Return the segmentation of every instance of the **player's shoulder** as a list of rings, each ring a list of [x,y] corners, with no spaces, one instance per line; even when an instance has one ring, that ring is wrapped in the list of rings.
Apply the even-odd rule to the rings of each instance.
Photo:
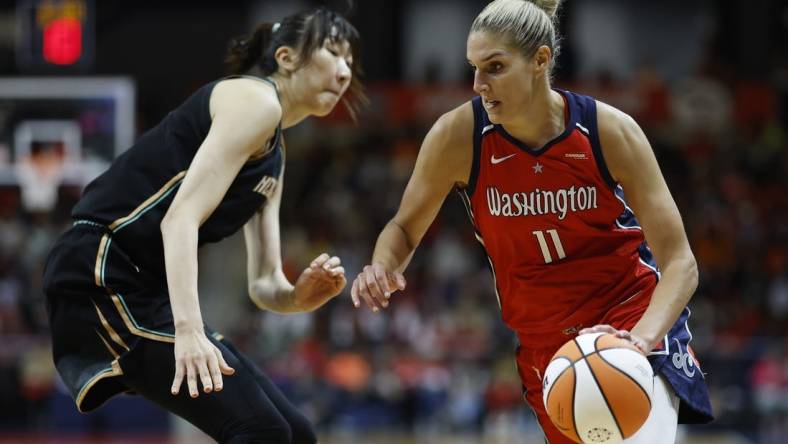
[[[240,114],[255,118],[260,118],[264,117],[278,122],[282,115],[282,109],[276,91],[272,85],[260,79],[255,79],[248,77],[236,77],[217,81],[211,96],[211,111],[213,116],[217,112]]]
[[[602,153],[610,173],[614,180],[619,181],[634,171],[633,167],[645,152],[650,151],[650,146],[644,133],[635,120],[628,114],[610,105],[597,101],[597,125]]]
[[[471,100],[464,103],[440,116],[432,127],[431,132],[436,136],[445,141],[450,145],[463,144],[468,144],[472,143],[474,120],[473,110]]]
[[[595,100],[597,112],[597,126],[601,138],[611,141],[621,141],[626,138],[634,131],[639,131],[639,126],[631,116],[623,111],[613,106],[599,100]]]

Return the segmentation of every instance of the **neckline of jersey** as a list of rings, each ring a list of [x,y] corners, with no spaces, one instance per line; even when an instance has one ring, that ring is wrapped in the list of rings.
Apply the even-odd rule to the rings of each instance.
[[[281,119],[277,125],[274,136],[268,140],[272,142],[270,148],[260,156],[246,161],[244,165],[247,166],[255,166],[270,158],[275,152],[280,151],[281,143],[281,135],[282,131],[281,124]],[[252,75],[239,75],[235,77],[247,78],[269,84],[274,89],[277,99],[277,101],[281,103],[281,99],[277,85],[270,77],[260,77]]]
[[[508,133],[502,125],[498,124],[494,124],[495,129],[507,140],[521,150],[530,155],[536,157],[540,156],[552,147],[566,138],[571,134],[575,127],[577,122],[577,118],[574,99],[569,92],[558,88],[552,89],[562,95],[565,105],[565,127],[562,133],[561,133],[537,150],[533,148]]]

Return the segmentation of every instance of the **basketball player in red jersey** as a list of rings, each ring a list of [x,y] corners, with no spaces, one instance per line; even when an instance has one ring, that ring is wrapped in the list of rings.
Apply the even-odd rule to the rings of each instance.
[[[697,268],[680,217],[646,137],[633,119],[615,108],[585,96],[552,88],[549,75],[559,48],[554,19],[559,0],[497,0],[489,4],[474,21],[467,40],[467,58],[475,71],[474,90],[479,96],[442,116],[427,134],[398,211],[379,236],[371,263],[355,279],[350,293],[357,308],[363,302],[376,311],[386,307],[393,291],[405,289],[403,271],[450,190],[457,189],[467,208],[478,239],[490,261],[503,320],[518,336],[517,362],[527,401],[532,406],[550,444],[571,442],[550,422],[542,402],[542,375],[552,355],[562,344],[581,333],[608,331],[630,341],[648,356],[655,371],[653,409],[645,425],[627,443],[673,443],[678,423],[704,423],[712,419],[705,379],[687,343],[692,339],[687,323],[690,312],[686,306],[697,285]]]

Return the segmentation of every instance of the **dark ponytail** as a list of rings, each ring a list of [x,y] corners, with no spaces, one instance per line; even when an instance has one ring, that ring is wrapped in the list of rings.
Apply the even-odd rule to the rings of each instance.
[[[251,35],[236,37],[231,41],[225,61],[226,72],[230,75],[242,74],[248,71],[259,62],[265,62],[265,59],[261,60],[262,53],[264,49],[271,42],[273,23],[264,22],[258,25]],[[272,72],[276,70],[276,63],[274,59],[274,64]]]

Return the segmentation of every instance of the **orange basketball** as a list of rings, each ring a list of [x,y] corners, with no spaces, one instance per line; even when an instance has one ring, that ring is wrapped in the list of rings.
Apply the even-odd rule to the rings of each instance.
[[[548,414],[554,425],[563,433],[574,441],[587,444],[596,443],[612,444],[621,442],[635,434],[647,419],[651,409],[651,397],[653,390],[653,371],[646,357],[629,342],[606,333],[593,333],[579,336],[563,345],[553,357],[545,372],[543,380],[543,400]]]

